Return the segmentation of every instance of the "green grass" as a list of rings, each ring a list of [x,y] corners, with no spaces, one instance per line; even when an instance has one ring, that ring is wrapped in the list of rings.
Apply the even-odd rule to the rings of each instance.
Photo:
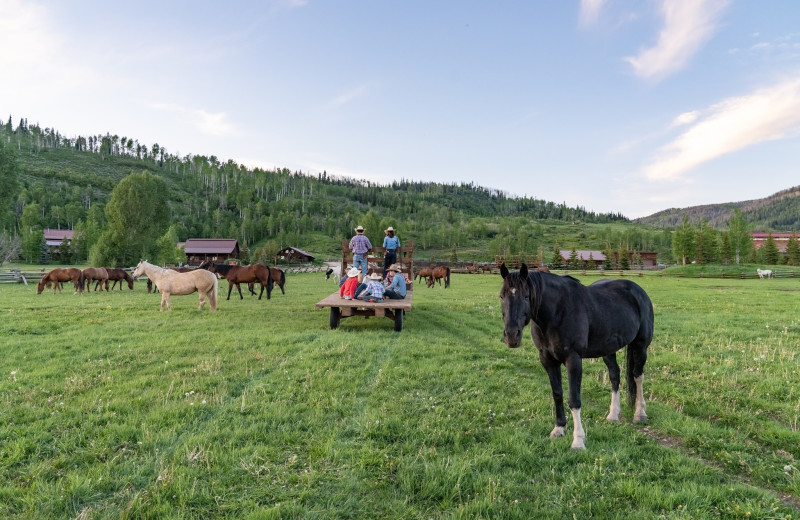
[[[313,306],[336,288],[317,273],[289,275],[285,296],[274,292],[271,300],[221,300],[218,312],[197,311],[198,295],[173,297],[173,312],[158,313],[159,295],[148,295],[140,281],[133,292],[35,295],[35,285],[0,285],[0,516],[7,518],[573,518],[797,518],[800,513],[800,421],[800,319],[796,317],[800,279],[744,280],[657,277],[633,278],[651,294],[656,310],[656,334],[645,371],[649,421],[645,426],[630,424],[631,411],[623,405],[623,424],[605,422],[610,393],[602,360],[584,362],[583,415],[588,450],[571,452],[571,420],[566,438],[548,439],[554,420],[549,386],[528,333],[520,350],[503,345],[497,275],[454,275],[450,289],[417,287],[403,332],[395,333],[388,318],[346,318],[337,331],[328,329],[328,312]]]

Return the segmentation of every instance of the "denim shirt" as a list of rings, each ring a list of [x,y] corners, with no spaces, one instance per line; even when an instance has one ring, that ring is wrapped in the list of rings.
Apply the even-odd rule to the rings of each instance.
[[[391,283],[387,288],[392,290],[400,296],[405,297],[406,295],[406,283],[404,275],[401,273],[396,273],[393,277]]]

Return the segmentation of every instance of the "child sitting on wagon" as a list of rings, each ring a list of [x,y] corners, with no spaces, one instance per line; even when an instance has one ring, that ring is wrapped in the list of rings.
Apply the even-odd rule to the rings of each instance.
[[[371,302],[382,302],[385,290],[385,289],[381,282],[382,277],[379,273],[374,272],[368,276],[369,282],[365,284],[361,284],[356,291],[356,297],[363,300],[367,300]]]
[[[356,290],[359,285],[358,279],[359,271],[356,267],[351,267],[348,271],[340,287],[340,297],[342,297],[346,300],[354,299]]]

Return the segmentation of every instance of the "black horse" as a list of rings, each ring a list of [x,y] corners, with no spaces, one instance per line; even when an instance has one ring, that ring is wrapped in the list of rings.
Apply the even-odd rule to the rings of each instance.
[[[603,279],[585,287],[575,278],[528,270],[524,262],[518,273],[510,273],[504,264],[500,268],[504,280],[500,294],[504,324],[504,339],[508,346],[514,348],[520,346],[523,328],[532,320],[531,335],[540,355],[540,360],[549,377],[556,411],[556,425],[549,437],[563,437],[566,423],[563,401],[561,365],[566,365],[569,387],[568,404],[572,413],[574,425],[572,449],[585,449],[585,433],[580,419],[581,397],[582,358],[602,357],[608,369],[612,388],[611,406],[606,420],[619,422],[620,406],[619,388],[620,380],[620,368],[616,359],[616,352],[627,345],[626,372],[629,404],[635,408],[633,420],[637,422],[647,420],[643,390],[643,370],[654,329],[654,315],[651,301],[643,289],[632,281]]]

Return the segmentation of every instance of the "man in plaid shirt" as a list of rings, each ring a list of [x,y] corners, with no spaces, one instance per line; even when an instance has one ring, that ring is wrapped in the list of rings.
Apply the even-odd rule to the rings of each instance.
[[[359,268],[359,266],[362,273],[359,281],[363,280],[367,275],[368,266],[367,263],[367,253],[372,250],[372,246],[368,238],[364,234],[364,228],[359,225],[355,230],[357,234],[350,239],[349,248],[353,253],[353,261],[354,267]]]

